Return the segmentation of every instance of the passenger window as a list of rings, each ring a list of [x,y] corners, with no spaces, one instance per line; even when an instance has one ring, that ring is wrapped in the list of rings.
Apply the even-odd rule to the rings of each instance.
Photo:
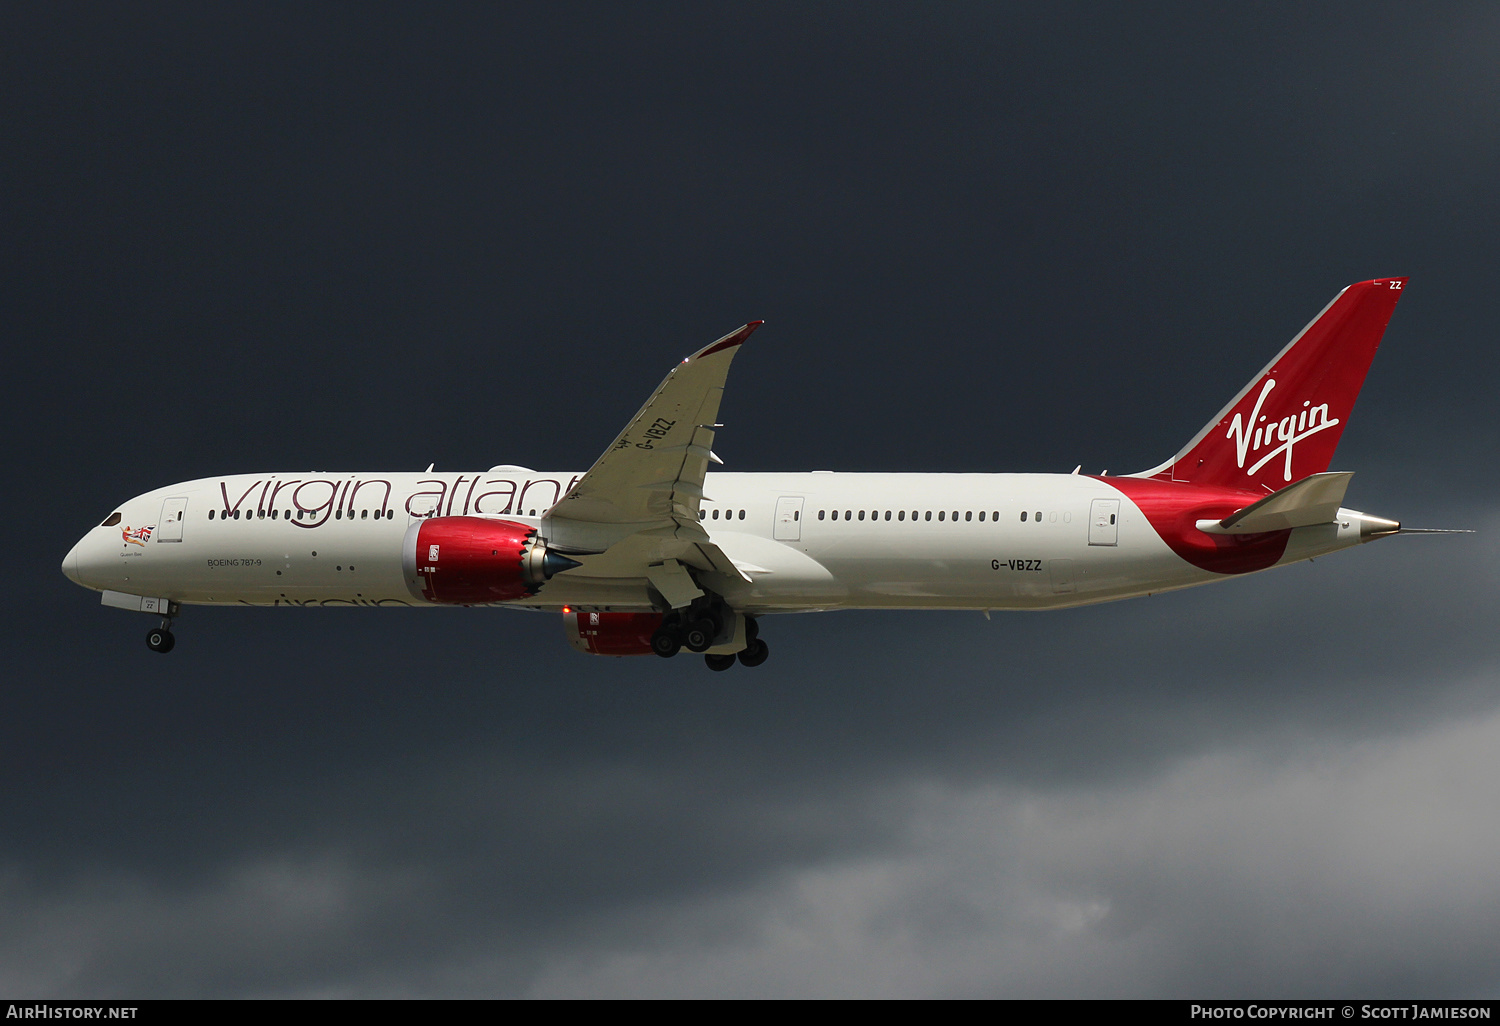
[[[1115,526],[1116,522],[1116,514],[1110,514],[1110,524]]]
[[[998,523],[999,517],[999,511],[992,511],[992,520]]]
[[[891,511],[887,510],[884,514],[884,520],[889,521],[891,520],[892,515]]]
[[[898,511],[898,515],[897,517],[898,521],[905,521],[905,511]]]
[[[1021,522],[1027,522],[1028,519],[1028,515],[1027,511],[1022,511],[1020,514],[1020,518]]]
[[[215,519],[215,511],[211,509],[209,512],[209,519],[211,520]],[[107,521],[103,526],[114,526]]]
[[[986,515],[985,511],[979,511],[979,518],[980,522],[984,522]]]
[[[825,510],[820,510],[818,514],[818,519],[821,521],[825,519]]]
[[[941,522],[945,520],[945,511],[938,511],[938,520]]]
[[[746,511],[742,509],[738,512],[738,520],[744,520],[746,516]]]
[[[234,520],[240,520],[240,512],[237,508],[234,512]]]
[[[699,520],[705,520],[707,517],[707,511],[700,509],[699,516]]]
[[[277,519],[278,511],[272,508],[271,515],[273,520]]]
[[[1040,523],[1041,521],[1042,515],[1041,511],[1036,511],[1035,518],[1036,522]]]
[[[712,513],[711,519],[718,520],[720,511],[716,507]]]
[[[965,521],[972,521],[973,517],[972,511],[965,511]]]
[[[794,521],[800,522],[800,510],[796,510],[794,513]]]
[[[953,522],[957,522],[959,517],[958,511],[952,511],[952,518]]]
[[[865,511],[861,510],[858,514],[858,521],[864,521],[865,517]]]
[[[932,511],[926,511],[924,519],[930,522],[932,519]]]

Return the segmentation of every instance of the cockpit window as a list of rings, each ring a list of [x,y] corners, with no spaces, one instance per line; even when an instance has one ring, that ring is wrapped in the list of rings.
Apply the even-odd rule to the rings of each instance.
[[[123,517],[118,511],[111,514],[100,526],[107,527],[112,527],[118,525]]]

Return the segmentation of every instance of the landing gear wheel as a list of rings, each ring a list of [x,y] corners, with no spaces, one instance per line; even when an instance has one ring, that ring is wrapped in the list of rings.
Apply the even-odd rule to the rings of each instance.
[[[164,654],[170,652],[175,644],[175,639],[170,630],[164,627],[158,627],[148,632],[147,645],[153,651]]]
[[[683,645],[693,652],[699,653],[704,652],[712,646],[714,638],[717,633],[716,626],[712,620],[707,618],[701,618],[690,622],[683,636]]]
[[[759,636],[758,619],[751,617],[747,617],[745,623],[746,639],[747,643],[753,643]]]
[[[736,660],[735,654],[707,654],[704,658],[709,669],[718,672],[726,670],[733,666]]]
[[[653,634],[651,640],[651,646],[654,653],[664,658],[670,658],[678,654],[682,646],[682,639],[675,629],[664,626],[657,629]]]
[[[739,661],[748,668],[758,666],[765,662],[769,655],[768,647],[764,641],[758,638],[738,654]]]

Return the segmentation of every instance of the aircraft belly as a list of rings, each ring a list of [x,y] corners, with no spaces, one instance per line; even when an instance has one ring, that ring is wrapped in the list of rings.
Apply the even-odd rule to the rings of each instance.
[[[746,532],[721,531],[713,534],[712,539],[750,581],[731,580],[723,575],[713,575],[713,583],[731,604],[743,609],[804,608],[826,608],[844,605],[849,586],[810,554],[804,544],[779,541]]]

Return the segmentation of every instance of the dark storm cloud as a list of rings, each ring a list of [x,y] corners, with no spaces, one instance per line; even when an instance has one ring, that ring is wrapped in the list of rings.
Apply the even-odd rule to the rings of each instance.
[[[173,715],[184,689],[131,696],[166,721],[152,727],[80,706],[55,754],[28,752],[30,773],[51,783],[46,793],[7,796],[11,859],[29,850],[38,861],[12,875],[6,943],[31,989],[171,993],[557,992],[602,990],[838,993],[851,972],[875,993],[1231,992],[1264,979],[1296,980],[1303,991],[1398,989],[1406,955],[1430,942],[1490,951],[1497,877],[1489,866],[1494,719],[1493,583],[1454,584],[1472,562],[1494,565],[1494,543],[1402,541],[1224,586],[1069,614],[1006,617],[890,615],[875,639],[850,615],[775,624],[783,670],[760,681],[704,681],[699,668],[659,663],[558,666],[547,658],[556,625],[537,616],[378,627],[349,617],[311,626],[330,644],[288,671],[274,626],[262,638],[226,613],[205,618],[183,673],[213,692]],[[1290,917],[1288,878],[1327,907],[1295,927],[1303,945],[1337,948],[1325,961],[1285,947],[1270,917]],[[1448,956],[1434,980],[1469,991],[1487,983],[1488,959]],[[1345,950],[1370,922],[1406,942],[1351,964]],[[1421,847],[1419,864],[1378,854],[1385,829],[1391,845]],[[1368,880],[1347,880],[1347,859],[1375,858]],[[1085,981],[1044,967],[1072,956]],[[1370,820],[1347,823],[1349,803],[1372,805]],[[233,665],[215,665],[214,651],[237,641]],[[794,953],[815,939],[815,971]],[[82,965],[48,965],[60,947]],[[409,667],[404,687],[382,666]],[[920,637],[925,657],[896,639]]]
[[[36,994],[1005,993],[1481,992],[1493,988],[1494,850],[1495,701],[1492,338],[1497,19],[1487,7],[1202,11],[839,6],[719,11],[412,9],[352,8],[11,11],[4,43],[7,325],[12,509],[26,510],[25,584],[6,601],[11,680],[0,698],[0,992]],[[718,448],[734,469],[1140,470],[1174,450],[1344,283],[1383,274],[1413,275],[1338,454],[1356,506],[1425,526],[1483,526],[1479,538],[1401,539],[1207,590],[1047,615],[850,614],[781,618],[766,668],[710,679],[688,660],[588,660],[568,652],[550,616],[191,610],[169,661],[143,651],[141,621],[99,608],[55,570],[68,545],[118,499],[177,478],[278,466],[585,466],[677,357],[753,316],[769,322],[735,363]]]

